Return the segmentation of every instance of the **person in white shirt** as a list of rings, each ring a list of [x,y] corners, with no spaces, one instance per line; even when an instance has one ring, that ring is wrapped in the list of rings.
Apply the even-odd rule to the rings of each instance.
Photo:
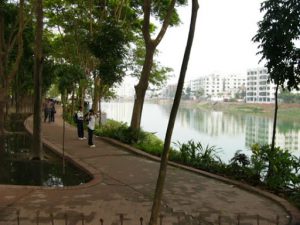
[[[88,144],[91,148],[96,147],[93,142],[93,134],[94,132],[96,119],[95,116],[93,109],[90,109],[88,115],[88,119],[87,117],[88,121]]]
[[[82,109],[81,105],[75,115],[77,126],[77,131],[79,140],[87,139],[84,136],[84,130],[83,126],[84,116]]]

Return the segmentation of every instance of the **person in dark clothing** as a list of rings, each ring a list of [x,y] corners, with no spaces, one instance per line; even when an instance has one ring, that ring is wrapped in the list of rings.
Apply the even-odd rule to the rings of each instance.
[[[93,142],[93,134],[95,127],[95,115],[93,109],[90,109],[87,117],[88,123],[88,145],[92,148],[96,147]]]
[[[48,119],[49,124],[51,121],[51,115],[52,101],[49,99],[47,99],[47,101],[44,106],[44,122],[48,121],[46,120]]]
[[[50,121],[53,122],[55,121],[55,115],[56,111],[55,106],[55,101],[52,101],[51,109],[50,114]]]

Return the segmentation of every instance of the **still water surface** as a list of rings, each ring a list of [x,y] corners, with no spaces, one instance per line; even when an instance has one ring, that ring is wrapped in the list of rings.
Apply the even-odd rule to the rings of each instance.
[[[196,142],[200,142],[204,145],[214,146],[219,149],[219,155],[222,160],[226,162],[231,159],[237,150],[241,150],[250,156],[250,146],[255,143],[266,144],[271,143],[272,133],[273,119],[262,115],[258,115],[241,113],[232,114],[219,111],[212,111],[197,109],[189,109],[180,107],[177,116],[172,138],[172,143],[180,142],[182,143],[192,139]],[[162,105],[150,103],[145,103],[143,111],[141,126],[145,131],[154,132],[159,137],[164,140],[166,130],[171,109],[171,105]],[[289,150],[294,154],[298,156],[300,151],[300,124],[292,121],[288,122],[283,122],[279,120],[277,126],[277,138],[276,145]],[[133,103],[127,102],[102,103],[102,110],[107,113],[107,117],[115,120],[130,123],[132,113]]]

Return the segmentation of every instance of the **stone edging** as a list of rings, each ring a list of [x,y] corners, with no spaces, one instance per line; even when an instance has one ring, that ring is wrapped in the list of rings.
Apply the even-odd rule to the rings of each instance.
[[[271,193],[254,187],[244,183],[226,178],[219,175],[214,174],[201,170],[190,167],[177,163],[170,161],[168,164],[173,166],[179,168],[205,176],[214,179],[218,180],[225,183],[230,184],[250,192],[260,195],[273,201],[282,207],[290,216],[289,225],[300,225],[300,211],[296,207],[292,205],[286,200],[276,195]],[[133,147],[129,145],[125,144],[113,139],[105,137],[99,137],[100,139],[116,146],[121,147],[126,150],[138,155],[145,157],[154,161],[160,162],[161,161],[160,157],[155,156]]]
[[[90,176],[92,177],[91,181],[90,181],[86,183],[74,186],[56,187],[37,186],[21,185],[6,185],[13,188],[39,189],[60,190],[66,190],[70,189],[70,190],[87,188],[88,187],[93,186],[99,183],[102,179],[101,175],[100,175],[99,171],[98,171],[87,164],[83,162],[79,159],[76,159],[66,152],[64,152],[64,156],[66,160],[72,163],[79,168],[84,171]],[[62,150],[57,148],[54,144],[42,137],[42,141],[45,146],[50,149],[56,154],[58,154],[61,158],[63,155]],[[24,126],[27,132],[32,135],[33,134],[33,130],[29,123],[29,118],[31,117],[29,117],[24,121]]]
[[[275,202],[283,208],[290,216],[289,225],[300,225],[300,212],[295,206],[291,205],[288,201],[273,194],[251,186],[247,184],[237,181],[233,180],[217,175],[204,171],[186,166],[178,163],[172,162],[167,163],[172,166],[186,170],[214,179],[218,180],[225,183],[233,185],[245,190],[253,193],[258,194]],[[14,188],[39,189],[53,189],[57,190],[76,189],[80,189],[96,185],[98,183],[102,180],[99,172],[85,163],[79,160],[74,158],[69,154],[65,153],[66,160],[70,161],[93,177],[91,181],[87,183],[81,185],[75,186],[61,187],[63,188],[55,187],[26,186],[6,185],[6,186]],[[160,162],[160,157],[155,156],[113,139],[105,137],[98,137],[98,138],[115,146],[120,147],[137,155],[150,159],[154,161]],[[62,151],[59,149],[52,143],[44,138],[42,138],[45,145],[56,153],[62,156]],[[25,120],[24,125],[27,131],[31,134],[33,133],[32,128],[28,125],[30,117]]]

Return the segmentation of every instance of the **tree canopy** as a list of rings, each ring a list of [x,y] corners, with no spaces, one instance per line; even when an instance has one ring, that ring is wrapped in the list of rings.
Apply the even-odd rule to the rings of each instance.
[[[297,89],[300,82],[300,49],[296,46],[296,42],[300,37],[300,2],[296,0],[267,0],[262,3],[261,7],[261,11],[265,13],[262,21],[258,23],[259,27],[258,31],[253,40],[254,42],[258,42],[260,51],[257,53],[262,55],[261,59],[266,61],[265,65],[270,75],[270,79],[275,83],[285,88],[291,89],[293,88]]]

